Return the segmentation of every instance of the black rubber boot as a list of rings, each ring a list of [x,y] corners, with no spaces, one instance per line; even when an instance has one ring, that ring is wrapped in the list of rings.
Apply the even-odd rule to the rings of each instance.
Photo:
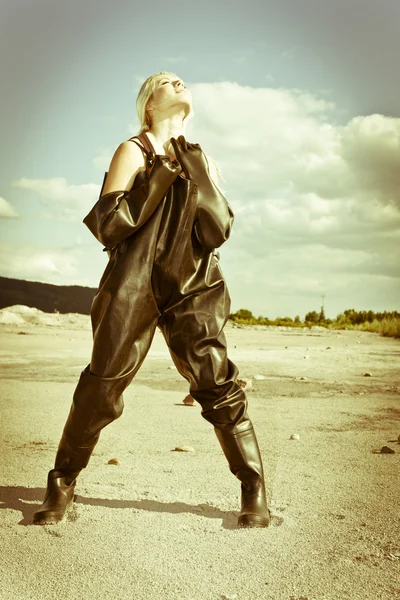
[[[55,524],[63,520],[66,511],[73,503],[77,472],[65,473],[62,471],[53,469],[48,472],[48,480],[46,494],[42,506],[35,513],[33,519],[33,523],[38,525]]]
[[[229,464],[230,470],[241,482],[241,511],[238,518],[238,527],[269,527],[271,516],[267,503],[262,462],[259,448],[255,432],[252,426],[248,429],[237,433],[233,433],[226,429],[214,428],[218,439]]]

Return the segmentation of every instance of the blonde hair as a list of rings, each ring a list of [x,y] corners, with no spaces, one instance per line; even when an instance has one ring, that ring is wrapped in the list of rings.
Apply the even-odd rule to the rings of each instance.
[[[137,135],[150,130],[152,124],[151,122],[151,118],[147,109],[147,104],[151,99],[154,92],[158,85],[158,83],[162,76],[177,78],[176,74],[169,72],[163,71],[152,75],[147,78],[142,85],[139,91],[136,102],[136,110],[140,125],[140,129]],[[215,184],[223,191],[220,187],[220,182],[221,180],[225,181],[215,160],[204,152],[208,162],[211,176]],[[182,121],[190,120],[193,117],[195,113],[192,107]]]

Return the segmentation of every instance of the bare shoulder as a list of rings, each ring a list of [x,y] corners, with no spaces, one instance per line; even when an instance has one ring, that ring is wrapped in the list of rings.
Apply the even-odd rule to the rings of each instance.
[[[141,149],[133,142],[127,141],[123,141],[118,146],[111,160],[102,195],[115,191],[121,191],[130,190],[138,173],[145,170],[145,158]]]
[[[110,165],[111,166],[112,162],[115,161],[122,164],[130,165],[136,168],[141,167],[145,168],[145,157],[143,152],[135,142],[129,141],[124,141],[117,147]]]

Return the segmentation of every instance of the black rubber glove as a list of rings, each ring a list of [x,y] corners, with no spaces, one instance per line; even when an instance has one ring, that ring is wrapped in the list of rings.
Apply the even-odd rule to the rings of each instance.
[[[171,162],[167,157],[162,157],[158,155],[155,161],[150,174],[143,184],[128,191],[113,191],[101,197],[83,221],[99,242],[108,248],[112,248],[139,229],[151,216],[164,197],[167,191],[178,175],[182,172],[182,168],[178,161]]]
[[[182,134],[176,139],[172,137],[171,142],[177,159],[181,165],[186,177],[198,184],[198,204],[194,229],[196,235],[201,245],[208,251],[219,247],[229,238],[234,219],[234,214],[226,199],[213,181],[209,171],[207,158],[199,144],[188,143]]]

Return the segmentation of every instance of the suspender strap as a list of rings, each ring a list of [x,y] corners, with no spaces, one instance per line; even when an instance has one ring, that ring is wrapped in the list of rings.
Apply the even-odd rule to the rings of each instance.
[[[151,160],[151,156],[147,150],[143,147],[141,143],[140,143],[134,139],[133,140],[132,138],[126,141],[130,141],[136,143],[145,154],[149,160],[150,158]]]
[[[133,137],[128,140],[137,144],[145,154],[147,159],[146,162],[146,171],[149,175],[153,164],[155,159],[155,152],[153,152],[154,148],[152,146],[149,142],[147,136],[142,133],[142,134]],[[141,143],[136,139],[139,139]]]
[[[146,154],[149,159],[154,159],[156,154],[155,150],[149,139],[143,131],[142,133],[137,136],[134,136],[128,140],[133,142],[137,144]],[[136,139],[140,140],[141,144],[139,144],[136,140]]]
[[[137,136],[143,144],[145,148],[147,151],[155,156],[156,152],[150,140],[146,134],[147,133],[143,132]]]

